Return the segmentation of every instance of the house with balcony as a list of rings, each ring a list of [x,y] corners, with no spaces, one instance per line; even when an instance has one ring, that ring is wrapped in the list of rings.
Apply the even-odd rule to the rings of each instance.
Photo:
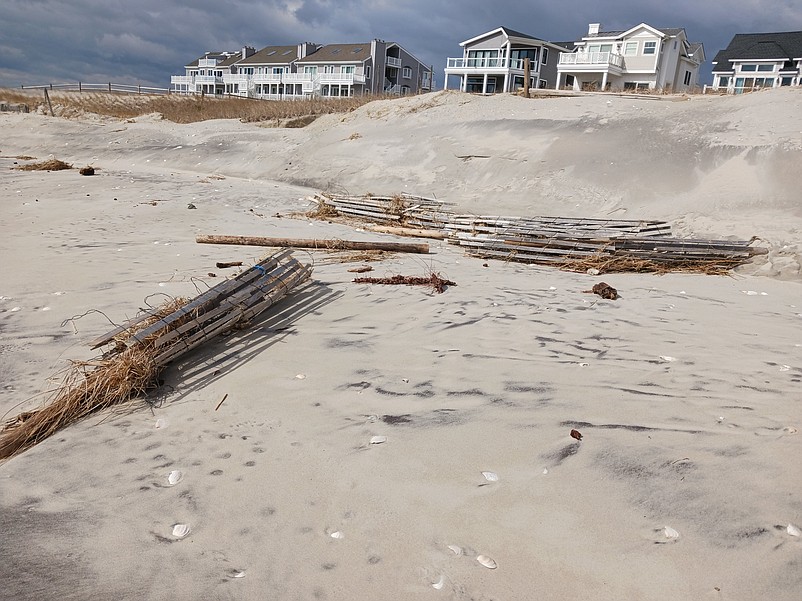
[[[445,70],[445,82],[444,89],[448,89],[449,77],[458,78],[460,91],[487,94],[513,92],[523,87],[525,83],[525,60],[529,58],[530,72],[529,88],[547,88],[555,85],[557,74],[556,66],[559,54],[570,48],[564,44],[550,42],[503,26],[459,43],[463,50],[462,57],[448,58]]]
[[[245,47],[240,51],[230,52],[226,51],[218,52],[207,52],[201,57],[184,66],[185,75],[171,76],[171,91],[178,93],[205,94],[219,94],[232,93],[224,81],[224,76],[230,75],[232,66],[239,60],[255,52],[253,48]]]
[[[367,94],[389,94],[404,95],[432,91],[432,70],[396,43],[375,39],[370,42],[358,44],[332,44],[324,46],[296,62],[297,72],[313,78],[313,94],[324,97],[344,97]]]
[[[261,99],[300,99],[314,96],[335,97],[369,94],[414,94],[431,91],[433,83],[431,67],[425,65],[397,43],[376,39],[362,44],[332,44],[323,46],[309,42],[291,46],[268,46],[258,51],[246,46],[241,52],[208,53],[185,67],[186,75],[171,77],[172,91],[182,93],[229,94]]]
[[[574,51],[560,54],[557,71],[556,89],[591,90],[655,90],[679,92],[694,90],[698,85],[700,67],[705,59],[703,44],[689,42],[683,28],[656,28],[644,23],[623,31],[602,31],[600,23],[589,24],[587,36],[576,42]]]
[[[712,62],[713,84],[708,89],[724,92],[738,94],[755,90],[785,86],[802,86],[802,31],[792,32],[758,33],[736,34],[725,49],[718,52]]]

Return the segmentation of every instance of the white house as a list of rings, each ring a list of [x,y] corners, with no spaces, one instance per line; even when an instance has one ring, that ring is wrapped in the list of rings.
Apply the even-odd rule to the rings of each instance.
[[[546,41],[502,26],[460,43],[463,48],[463,57],[447,58],[444,89],[448,89],[448,80],[450,76],[459,77],[459,89],[464,92],[484,93],[511,92],[524,86],[524,76],[525,58],[530,60],[530,77],[529,88],[547,88],[555,84],[557,74],[556,65],[559,54],[569,49],[566,45]]]
[[[694,90],[698,85],[700,65],[705,61],[703,44],[689,42],[683,28],[656,28],[644,23],[623,31],[602,31],[600,23],[589,24],[587,35],[575,43],[575,51],[561,53],[557,67],[558,76],[555,88],[606,90],[657,90],[678,92]]]
[[[802,85],[802,31],[792,32],[760,33],[736,34],[726,48],[718,52],[712,62],[713,83],[710,89],[732,93],[740,93],[773,87]]]
[[[376,39],[362,44],[334,44],[322,46],[314,43],[303,43],[296,46],[268,46],[258,51],[248,47],[237,53],[229,52],[207,53],[199,59],[185,66],[186,75],[170,77],[173,92],[194,93],[227,94],[266,99],[299,99],[313,96],[334,97],[368,94],[413,94],[431,91],[433,83],[431,69],[398,44]]]

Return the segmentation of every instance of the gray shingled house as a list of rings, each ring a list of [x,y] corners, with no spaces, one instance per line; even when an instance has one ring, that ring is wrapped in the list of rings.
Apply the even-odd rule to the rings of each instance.
[[[708,89],[736,94],[761,89],[784,86],[802,86],[802,31],[794,32],[754,33],[736,34],[725,49],[719,51],[713,60],[713,85]]]

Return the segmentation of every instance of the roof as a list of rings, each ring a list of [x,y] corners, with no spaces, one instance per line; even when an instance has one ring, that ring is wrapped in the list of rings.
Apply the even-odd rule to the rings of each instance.
[[[197,67],[200,60],[212,58],[220,60],[224,60],[233,57],[239,56],[239,52],[223,51],[208,51],[202,56],[185,65],[185,67]]]
[[[543,43],[546,41],[531,35],[527,34],[502,26],[496,28],[464,41],[460,43],[460,46],[466,46],[473,42],[497,33],[500,32],[504,34],[507,38],[517,38],[527,40],[531,40],[535,42]]]
[[[790,60],[802,58],[802,31],[794,32],[753,33],[741,34],[736,34],[725,49],[719,51],[713,60],[715,66],[713,71],[727,71],[733,69],[732,61],[751,60]]]
[[[283,46],[269,46],[265,47],[248,57],[239,61],[237,65],[262,64],[287,64],[295,60],[298,54],[298,47],[295,45],[287,45]]]
[[[584,37],[588,38],[599,37],[618,37],[642,26],[643,26],[661,33],[669,37],[674,37],[685,31],[684,28],[663,28],[653,27],[645,23],[641,23],[639,24],[624,30],[600,31],[596,34],[591,34]]]
[[[314,64],[324,62],[360,62],[366,60],[371,57],[371,42],[359,44],[332,44],[323,46],[315,52],[297,61],[299,63],[307,63]]]

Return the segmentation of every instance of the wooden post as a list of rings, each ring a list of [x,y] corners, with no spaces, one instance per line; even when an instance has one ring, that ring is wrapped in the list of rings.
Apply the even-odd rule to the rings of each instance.
[[[108,84],[108,90],[110,94],[112,90],[112,85],[110,81]]]
[[[80,81],[78,83],[78,88],[79,92],[82,92],[82,85]]]
[[[55,116],[54,115],[47,87],[43,89],[44,93],[44,96],[47,102],[51,116]]]
[[[208,235],[196,237],[196,242],[206,244],[222,244],[273,247],[282,247],[303,248],[327,250],[379,250],[425,254],[429,254],[429,245],[424,243],[407,243],[364,241],[353,241],[334,239],[308,239],[232,236]]]
[[[530,60],[527,56],[524,60],[524,98],[530,98],[530,85],[531,69]]]

